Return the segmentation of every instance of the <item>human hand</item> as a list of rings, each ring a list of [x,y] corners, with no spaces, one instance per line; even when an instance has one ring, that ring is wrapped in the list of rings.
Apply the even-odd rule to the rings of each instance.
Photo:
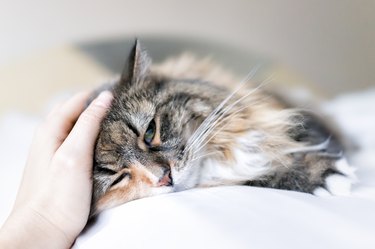
[[[0,232],[0,248],[70,248],[75,239],[84,227],[88,219],[90,209],[92,188],[92,171],[94,147],[99,130],[101,122],[113,98],[111,93],[103,92],[98,98],[93,101],[87,109],[83,110],[89,94],[85,93],[78,94],[53,110],[38,128],[35,134],[24,171],[23,177],[12,212]]]

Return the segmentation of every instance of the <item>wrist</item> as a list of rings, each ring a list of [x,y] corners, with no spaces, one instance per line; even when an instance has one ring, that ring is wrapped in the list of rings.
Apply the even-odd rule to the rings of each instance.
[[[0,247],[5,249],[10,248],[14,249],[19,248],[50,248],[63,249],[70,248],[74,241],[74,238],[70,238],[61,230],[47,219],[39,214],[39,213],[29,208],[24,208],[24,209],[13,211],[3,226],[0,231]]]

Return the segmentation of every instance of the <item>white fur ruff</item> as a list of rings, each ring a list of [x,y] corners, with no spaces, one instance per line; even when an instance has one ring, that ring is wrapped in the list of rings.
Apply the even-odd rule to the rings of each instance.
[[[222,185],[223,183],[232,184],[255,179],[267,173],[270,169],[270,159],[263,153],[259,149],[258,143],[263,139],[260,133],[255,131],[247,133],[245,136],[239,138],[237,141],[237,147],[233,149],[234,160],[230,163],[217,160],[211,158],[204,160],[201,169],[199,181],[199,186],[209,186]]]

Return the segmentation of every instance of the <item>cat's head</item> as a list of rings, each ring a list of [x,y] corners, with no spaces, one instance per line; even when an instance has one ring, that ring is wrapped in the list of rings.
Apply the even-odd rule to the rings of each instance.
[[[199,173],[192,166],[200,161],[196,159],[198,153],[191,148],[198,148],[192,144],[192,136],[202,122],[222,99],[222,94],[219,89],[214,88],[202,81],[191,79],[178,79],[159,74],[151,69],[151,61],[146,51],[142,49],[137,40],[130,54],[125,68],[120,80],[113,89],[114,100],[107,116],[103,121],[95,149],[93,207],[94,213],[104,209],[118,205],[128,201],[155,194],[194,187]]]

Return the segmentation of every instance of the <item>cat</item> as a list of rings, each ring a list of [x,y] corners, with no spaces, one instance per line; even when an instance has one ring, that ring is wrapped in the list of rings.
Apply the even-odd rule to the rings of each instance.
[[[121,77],[114,84],[101,88],[111,90],[114,95],[114,101],[101,125],[95,149],[93,172],[93,194],[91,215],[95,215],[103,210],[135,199],[194,188],[227,185],[243,185],[267,187],[311,193],[327,189],[326,180],[331,175],[349,175],[343,153],[344,147],[340,137],[314,114],[294,108],[283,99],[259,86],[254,88],[248,83],[251,73],[241,83],[230,73],[208,60],[199,60],[187,55],[167,61],[159,65],[152,65],[149,55],[136,39]]]

